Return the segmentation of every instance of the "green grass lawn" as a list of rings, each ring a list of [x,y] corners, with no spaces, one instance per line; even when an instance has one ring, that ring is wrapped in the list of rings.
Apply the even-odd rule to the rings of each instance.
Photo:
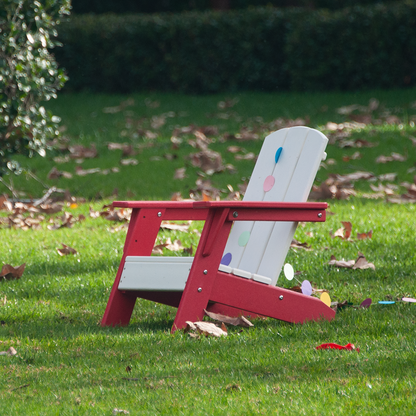
[[[58,163],[52,158],[68,156],[68,152],[53,151],[48,158],[33,158],[28,165],[44,185],[23,175],[7,182],[22,198],[39,197],[50,185],[69,190],[71,194],[89,202],[64,206],[64,212],[87,217],[70,228],[48,230],[48,220],[63,214],[46,215],[39,229],[1,228],[0,262],[16,266],[26,263],[26,270],[20,280],[0,281],[0,351],[16,348],[16,356],[0,355],[0,415],[32,415],[193,414],[289,414],[349,414],[414,414],[416,382],[415,336],[416,304],[401,302],[381,306],[378,301],[415,297],[416,259],[415,203],[391,204],[407,191],[402,182],[412,182],[415,175],[416,147],[413,143],[416,90],[376,91],[354,94],[243,94],[236,96],[193,97],[161,94],[123,96],[63,95],[49,107],[62,118],[70,144],[95,145],[99,154],[97,158]],[[326,223],[299,225],[295,238],[310,245],[312,250],[290,249],[287,259],[299,273],[298,280],[309,279],[315,288],[328,290],[333,302],[348,301],[357,306],[368,296],[374,301],[369,309],[348,307],[338,312],[334,321],[293,325],[269,319],[253,321],[254,328],[228,327],[228,337],[195,339],[180,331],[170,335],[175,309],[139,300],[128,328],[103,328],[99,325],[119,263],[126,232],[116,223],[89,216],[89,204],[96,211],[109,202],[116,187],[119,199],[168,199],[177,191],[186,199],[199,178],[208,179],[224,199],[228,194],[227,184],[236,189],[249,177],[254,160],[238,160],[226,148],[234,145],[243,148],[237,154],[257,153],[272,122],[278,118],[290,119],[303,118],[308,126],[319,128],[329,135],[328,159],[320,170],[315,184],[320,185],[332,174],[344,175],[359,171],[372,172],[374,181],[355,181],[355,195],[346,200],[331,199]],[[235,168],[211,175],[190,163],[189,154],[199,151],[188,144],[195,134],[181,134],[182,142],[174,145],[171,140],[174,130],[191,125],[218,127],[208,147],[222,155],[223,164],[232,164]],[[371,98],[379,100],[379,106],[371,113],[374,124],[355,126],[347,140],[361,139],[378,146],[357,148],[341,147],[342,139],[329,130],[327,123],[345,123],[369,114],[356,108],[351,116],[340,114],[337,109],[355,104],[367,107]],[[332,254],[338,259],[356,259],[360,251],[376,269],[356,270],[328,266]],[[194,223],[188,232],[164,231],[159,239],[180,239],[184,247],[196,246],[200,223]],[[353,343],[360,351],[316,350],[316,346],[326,342]],[[132,144],[136,154],[123,157],[120,150],[108,150],[108,142]],[[352,222],[352,237],[348,240],[330,237],[346,221]],[[53,167],[73,174],[72,178],[47,179],[47,175]],[[388,197],[368,198],[378,184],[389,185]],[[259,135],[260,139],[243,141],[229,136],[241,133],[242,129]],[[393,151],[406,159],[376,164],[379,155],[390,156]],[[57,251],[64,244],[74,248],[78,255],[60,256]],[[75,174],[76,166],[102,170],[82,177]],[[175,169],[186,167],[186,179],[174,179]],[[230,108],[218,108],[218,102],[239,98]],[[119,164],[121,158],[135,158],[139,164],[127,166]],[[359,240],[355,235],[373,230],[372,239]],[[103,112],[104,108],[117,106],[133,97],[128,106]],[[380,181],[380,174],[397,173],[391,181]],[[295,284],[280,277],[278,284],[287,288]],[[158,139],[144,138],[143,130],[156,134]],[[103,170],[118,167],[119,171],[102,175]],[[395,115],[395,124],[386,123]],[[166,124],[156,128],[163,118]],[[362,157],[351,158],[358,151]],[[0,216],[10,215],[3,209]]]

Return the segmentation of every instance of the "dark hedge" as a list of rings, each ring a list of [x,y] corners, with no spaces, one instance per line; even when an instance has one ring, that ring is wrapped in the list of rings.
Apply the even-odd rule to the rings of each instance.
[[[204,11],[209,10],[218,5],[219,0],[125,0],[121,1],[107,0],[72,0],[73,13],[77,14],[96,13],[94,14],[111,13],[159,13],[164,12],[177,13],[185,11]],[[313,9],[326,8],[333,10],[358,5],[364,5],[384,3],[387,0],[343,0],[339,1],[335,0],[228,0],[228,6],[231,10],[270,6],[275,7],[308,7]]]
[[[384,5],[362,7],[334,12],[299,9],[283,9],[265,8],[226,12],[193,12],[177,14],[73,16],[71,22],[60,25],[59,39],[65,46],[55,50],[58,62],[67,69],[70,78],[67,87],[77,90],[88,89],[93,91],[124,92],[145,90],[174,91],[193,93],[212,93],[217,91],[299,89],[348,89],[403,86],[415,84],[416,64],[416,2],[398,2],[388,7]]]

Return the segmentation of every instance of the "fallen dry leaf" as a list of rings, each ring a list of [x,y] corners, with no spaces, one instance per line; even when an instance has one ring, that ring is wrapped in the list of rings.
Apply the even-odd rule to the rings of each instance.
[[[333,255],[331,255],[331,258],[329,262],[328,261],[328,265],[337,267],[346,268],[351,268],[354,266],[355,262],[355,260],[351,260],[347,261],[343,260],[336,260],[336,257]]]
[[[192,165],[199,168],[204,172],[209,175],[211,175],[216,172],[222,172],[225,168],[223,164],[221,154],[215,151],[210,150],[209,148],[198,153],[194,153],[189,156],[191,160]]]
[[[130,158],[126,158],[128,159],[122,159],[120,160],[120,164],[124,166],[134,166],[138,164],[139,163],[138,160]]]
[[[354,266],[351,268],[356,269],[366,269],[370,268],[374,270],[375,270],[375,265],[372,263],[368,262],[364,255],[361,253],[360,252]]]
[[[123,414],[126,415],[130,414],[130,412],[126,410],[122,409],[114,408],[112,414],[113,412],[113,415]]]
[[[98,156],[98,152],[94,143],[92,143],[90,148],[81,145],[77,145],[71,146],[69,148],[70,153],[70,157],[73,159],[96,158]]]
[[[73,216],[73,215],[65,211],[62,217],[60,217],[61,223],[62,224],[56,223],[51,219],[52,223],[53,224],[46,227],[50,230],[56,230],[62,228],[71,228],[73,225],[77,220]]]
[[[294,239],[293,239],[290,246],[292,248],[296,248],[303,249],[307,251],[311,251],[312,250],[311,246],[306,243],[302,243]]]
[[[241,155],[235,155],[235,159],[238,160],[255,160],[257,156],[252,152],[249,152],[249,153]]]
[[[62,256],[69,255],[69,254],[76,255],[77,253],[78,252],[74,249],[62,243],[61,242],[62,248],[57,249],[58,254]]]
[[[358,253],[358,255],[357,260],[347,260],[349,261],[341,260],[336,260],[335,256],[333,255],[332,255],[330,260],[327,265],[344,268],[350,268],[355,270],[358,269],[366,269],[370,268],[374,270],[375,270],[375,267],[373,263],[369,263],[365,257],[362,253]]]
[[[186,169],[184,166],[183,168],[179,168],[175,170],[174,177],[174,179],[182,180],[182,179],[186,178]]]
[[[0,355],[4,355],[13,356],[17,355],[17,351],[12,347],[11,347],[6,351],[2,351],[1,350]]]
[[[406,161],[406,157],[401,155],[397,153],[392,152],[390,156],[387,156],[381,155],[376,159],[376,163],[385,163],[393,161],[397,161],[401,162]]]
[[[47,178],[50,179],[57,179],[61,177],[63,177],[67,179],[72,179],[73,175],[69,172],[64,171],[60,171],[55,167],[53,167],[51,171],[48,173]]]
[[[223,336],[227,336],[227,332],[217,326],[213,323],[205,322],[201,321],[197,322],[186,321],[187,326],[184,331],[186,333],[192,331],[195,336],[195,330],[198,335],[210,336],[219,337]]]
[[[339,229],[333,234],[331,234],[332,239],[333,238],[338,237],[346,240],[350,238],[352,229],[352,225],[351,222],[342,222],[340,223],[344,226],[343,227]]]
[[[227,146],[227,151],[231,153],[245,152],[245,149],[239,146],[229,146],[228,148]]]
[[[349,156],[343,156],[342,159],[344,162],[347,162],[351,160],[356,160],[361,158],[361,153],[357,151],[353,155]],[[328,164],[328,161],[327,162]]]
[[[370,147],[374,147],[378,146],[378,142],[370,142],[366,140],[362,139],[354,139],[356,140],[348,139],[343,139],[338,142],[338,146],[341,148],[357,148]]]
[[[84,169],[80,166],[75,167],[75,171],[76,175],[80,176],[84,176],[92,174],[101,172],[101,170],[100,168],[96,168]]]
[[[357,238],[358,240],[362,240],[370,238],[371,240],[372,236],[372,230],[368,231],[370,232],[364,233],[357,233]]]
[[[237,317],[231,317],[224,315],[211,312],[208,311],[204,309],[205,314],[212,319],[213,319],[217,321],[235,326],[252,327],[254,326],[248,319],[243,316]]]
[[[18,279],[22,276],[26,265],[26,263],[25,263],[20,266],[16,268],[8,264],[3,265],[3,266],[0,272],[0,280],[3,279],[7,280]]]
[[[179,231],[187,232],[189,231],[190,223],[181,223],[181,224],[169,222],[170,221],[162,221],[162,222],[160,226],[161,229],[165,229]]]
[[[123,110],[128,106],[130,106],[134,105],[134,99],[132,98],[130,98],[120,103],[119,106],[110,107],[106,107],[101,110],[105,113],[110,114],[114,114],[119,112]]]
[[[123,222],[127,222],[130,220],[131,214],[131,209],[114,209],[111,205],[104,208],[109,208],[109,210],[100,212],[100,215],[105,219],[109,221]],[[91,216],[91,212],[90,210],[90,214]]]

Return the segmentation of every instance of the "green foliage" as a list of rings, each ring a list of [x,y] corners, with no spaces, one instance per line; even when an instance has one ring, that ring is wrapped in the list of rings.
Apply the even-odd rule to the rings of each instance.
[[[211,93],[216,91],[264,88],[271,89],[284,88],[285,73],[283,57],[286,33],[292,21],[297,20],[307,12],[257,9],[251,11],[223,13],[217,12],[176,14],[172,15],[128,15],[124,16],[108,15],[97,16],[89,15],[74,17],[70,23],[62,25],[59,38],[64,45],[56,54],[59,62],[66,67],[70,76],[69,87],[77,90],[86,89],[95,91],[124,92],[143,90],[172,90],[199,93]]]
[[[214,4],[219,5],[220,1],[198,0],[143,0],[139,1],[133,0],[125,0],[121,2],[117,2],[113,0],[72,0],[73,12],[78,14],[93,13],[97,14],[106,13],[158,13],[165,12],[176,13],[186,11],[202,11],[212,9]],[[387,2],[383,0],[345,0],[341,1],[325,0],[236,0],[228,1],[226,0],[222,3],[228,3],[229,9],[242,9],[262,6],[275,7],[300,7],[338,9],[349,6],[374,4]]]
[[[331,89],[354,90],[366,88],[381,88],[404,87],[416,83],[416,2],[404,2],[391,6],[381,5],[369,8],[360,7],[333,13],[318,12],[313,14],[300,25],[295,26],[288,39],[286,53],[287,65],[290,69],[291,87],[298,89]]]
[[[3,0],[0,10],[0,176],[9,169],[18,173],[20,169],[17,163],[11,160],[14,154],[20,154],[31,156],[34,151],[44,156],[47,140],[55,138],[58,134],[57,124],[60,119],[47,112],[40,102],[56,98],[56,91],[62,88],[66,79],[49,50],[59,43],[54,39],[57,35],[56,26],[62,16],[69,13],[69,0],[22,1],[18,0]]]
[[[59,38],[64,45],[56,54],[58,61],[67,68],[70,78],[68,86],[74,90],[85,89],[104,92],[159,91],[178,91],[190,93],[211,93],[221,91],[311,89],[347,89],[389,87],[414,85],[416,69],[416,3],[412,1],[392,4],[353,8],[335,12],[297,9],[258,8],[228,12],[192,12],[179,14],[75,16],[70,23],[62,25]]]

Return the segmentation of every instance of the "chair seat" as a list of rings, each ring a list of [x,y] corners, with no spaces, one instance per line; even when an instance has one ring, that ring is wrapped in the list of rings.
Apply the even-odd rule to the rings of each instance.
[[[125,291],[166,291],[170,292],[175,291],[183,291],[194,259],[193,257],[171,257],[127,256],[125,262],[118,289]],[[265,284],[271,284],[271,279],[267,277],[254,274],[242,270],[234,269],[220,264],[219,270],[223,272],[233,274],[240,277],[253,280]]]

